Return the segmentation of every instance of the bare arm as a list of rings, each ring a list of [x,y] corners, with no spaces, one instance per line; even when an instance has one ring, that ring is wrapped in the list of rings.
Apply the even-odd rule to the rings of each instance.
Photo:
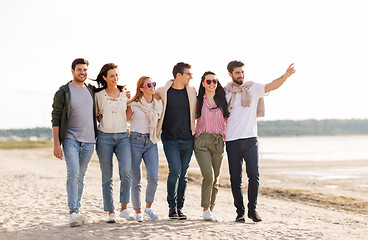
[[[62,160],[63,154],[62,147],[61,149],[59,138],[59,126],[54,126],[53,128],[52,126],[52,131],[54,147],[54,156]]]
[[[130,106],[129,106],[126,111],[127,121],[130,121],[133,113],[132,114],[132,110]]]
[[[271,91],[275,90],[281,86],[291,75],[295,73],[295,70],[292,63],[288,68],[285,73],[285,74],[281,76],[281,77],[274,80],[270,83],[266,84],[265,89],[265,93],[267,93]]]

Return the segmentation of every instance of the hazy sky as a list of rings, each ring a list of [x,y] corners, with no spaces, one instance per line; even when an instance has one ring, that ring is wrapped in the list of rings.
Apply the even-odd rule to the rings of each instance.
[[[295,63],[296,73],[279,89],[271,93],[266,99],[266,120],[285,119],[368,118],[366,90],[368,86],[368,37],[366,30],[368,20],[365,1],[312,0],[304,1],[295,0],[223,1],[193,1],[153,0],[149,1],[75,0],[14,0],[0,2],[0,75],[2,90],[0,96],[1,111],[0,118],[0,128],[50,127],[53,94],[61,85],[72,79],[70,65],[75,58],[84,57],[90,61],[89,77],[95,78],[104,63],[113,62],[120,66],[120,84],[125,85],[134,93],[135,85],[139,77],[145,75],[150,76],[161,86],[172,77],[172,68],[179,61],[189,62],[193,67],[194,78],[191,83],[198,89],[201,75],[208,70],[214,71],[223,85],[230,81],[226,68],[228,62],[237,59],[245,63],[245,78],[256,82],[267,83],[282,75],[290,63]]]

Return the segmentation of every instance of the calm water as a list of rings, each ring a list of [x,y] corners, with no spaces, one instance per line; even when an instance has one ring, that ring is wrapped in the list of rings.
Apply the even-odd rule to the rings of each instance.
[[[330,180],[344,180],[348,182],[353,180],[354,184],[351,186],[357,187],[361,190],[368,189],[367,179],[368,171],[368,135],[366,136],[323,136],[301,137],[259,137],[260,164],[262,164],[262,160],[291,161],[341,161],[360,160],[367,161],[367,166],[352,166],[348,165],[340,166],[331,166],[327,168],[294,168],[296,169],[287,168],[273,169],[273,174],[279,175],[291,176],[294,179],[307,179],[315,181],[320,181],[325,183]],[[193,153],[190,171],[200,171]],[[222,174],[228,174],[227,157],[225,150]],[[338,188],[337,185],[326,184],[326,188]],[[280,182],[280,180],[272,179],[266,181],[271,181]],[[162,143],[159,141],[159,148],[162,148]],[[162,158],[164,160],[164,155],[162,150]],[[290,175],[290,169],[294,173]]]
[[[259,150],[261,159],[291,161],[324,161],[347,160],[368,160],[368,136],[323,136],[301,137],[259,137]]]

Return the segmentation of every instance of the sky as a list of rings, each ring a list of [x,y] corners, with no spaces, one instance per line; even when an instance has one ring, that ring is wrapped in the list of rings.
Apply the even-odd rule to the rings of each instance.
[[[53,96],[60,86],[72,79],[71,64],[74,59],[81,57],[88,59],[90,63],[88,77],[95,78],[103,65],[112,62],[119,66],[120,76],[119,84],[124,85],[134,94],[137,80],[144,75],[150,76],[161,87],[172,77],[172,68],[179,61],[190,63],[194,74],[191,84],[198,89],[201,75],[208,70],[215,72],[223,86],[231,80],[226,69],[228,62],[239,59],[245,63],[245,80],[266,84],[281,76],[290,64],[294,62],[296,71],[280,88],[270,93],[265,99],[266,115],[262,120],[303,119],[368,119],[366,90],[368,86],[368,36],[365,32],[368,21],[365,1],[353,0],[278,0],[240,1],[194,0],[181,1],[165,0],[124,1],[120,0],[84,0],[14,0],[0,2],[0,79],[1,83],[0,106],[0,129],[39,127],[51,127],[51,116]]]

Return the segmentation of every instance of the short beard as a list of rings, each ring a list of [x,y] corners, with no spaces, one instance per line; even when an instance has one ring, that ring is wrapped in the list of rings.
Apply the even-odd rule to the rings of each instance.
[[[242,85],[244,83],[235,79],[231,79],[234,80],[232,81],[239,85]]]

